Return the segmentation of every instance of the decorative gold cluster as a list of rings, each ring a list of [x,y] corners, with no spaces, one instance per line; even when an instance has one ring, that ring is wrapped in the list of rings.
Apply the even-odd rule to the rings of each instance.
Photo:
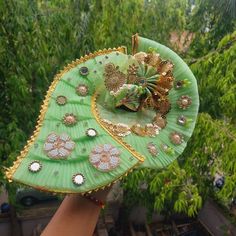
[[[135,88],[140,88],[138,89],[134,89],[132,93],[128,91],[126,97],[117,102],[118,106],[124,106],[129,109],[133,111],[138,111],[145,107],[151,107],[155,110],[162,115],[164,115],[168,113],[171,107],[168,97],[168,92],[172,89],[174,80],[173,74],[173,70],[174,66],[172,62],[168,60],[162,60],[159,54],[152,52],[150,53],[140,52],[133,55],[136,62],[129,66],[126,74],[125,74],[119,70],[119,66],[115,66],[113,63],[109,63],[104,66],[105,85],[107,89],[111,94],[115,96],[119,94],[125,88],[136,86]],[[134,105],[134,103],[138,104],[140,105]]]
[[[124,137],[132,133],[133,133],[140,136],[144,136],[155,137],[159,134],[159,130],[161,129],[155,122],[146,124],[147,125],[142,126],[139,124],[135,124],[130,127],[126,124],[122,123],[117,123],[115,124],[111,122],[112,121],[106,119],[102,119],[102,121],[106,127],[108,129],[113,133],[118,136],[120,137]]]
[[[108,91],[111,91],[116,92],[126,81],[126,76],[120,70],[119,72],[119,67],[114,67],[116,66],[112,63],[107,63],[109,64],[106,64],[104,69],[105,71],[104,75],[105,79],[105,85]]]

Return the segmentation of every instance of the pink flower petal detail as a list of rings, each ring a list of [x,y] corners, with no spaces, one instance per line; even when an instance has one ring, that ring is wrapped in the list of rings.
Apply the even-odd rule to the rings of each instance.
[[[66,141],[70,140],[70,139],[69,135],[68,135],[64,133],[60,135],[60,138],[61,140],[66,142]]]
[[[99,162],[101,157],[100,156],[99,154],[91,154],[90,157],[90,161],[91,163],[95,163]]]
[[[113,155],[119,155],[120,153],[120,152],[117,148],[113,148],[110,150],[110,154]]]
[[[49,134],[47,138],[48,142],[52,142],[52,143],[56,141],[58,137],[55,133],[50,133],[52,134]]]
[[[118,166],[119,162],[119,159],[117,157],[113,156],[111,156],[110,160],[110,164],[113,168],[114,167]]]
[[[56,156],[57,158],[59,153],[57,148],[55,149],[54,149],[48,152],[48,154],[49,156],[55,158]]]
[[[103,150],[104,149],[100,146],[96,146],[93,150],[94,153],[101,153]]]
[[[62,148],[62,147],[58,149],[59,156],[63,157],[67,157],[70,153],[69,151],[64,148]]]
[[[47,141],[44,145],[44,149],[45,151],[49,151],[52,150],[54,146],[53,147],[53,143],[47,143]]]
[[[110,169],[109,166],[109,164],[107,163],[102,162],[100,163],[99,163],[98,167],[97,165],[98,169],[102,170],[106,170],[105,171]]]
[[[109,144],[104,144],[103,146],[103,150],[106,152],[110,152],[108,151],[113,147]]]
[[[72,141],[67,141],[64,146],[65,148],[71,150],[75,147],[75,143]]]

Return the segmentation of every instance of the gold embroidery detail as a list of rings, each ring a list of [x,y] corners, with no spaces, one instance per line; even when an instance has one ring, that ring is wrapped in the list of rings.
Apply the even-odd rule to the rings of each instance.
[[[104,119],[100,120],[103,122],[107,129],[113,133],[117,136],[122,137],[124,137],[132,133],[133,133],[139,136],[144,136],[155,137],[159,134],[159,130],[162,128],[155,123],[149,123],[144,126],[142,126],[139,124],[138,123],[133,125],[130,128],[127,124],[119,123],[113,124],[110,120]]]
[[[94,115],[96,120],[107,133],[112,137],[119,143],[135,157],[140,161],[143,162],[145,159],[145,157],[139,153],[130,145],[125,142],[124,141],[123,139],[112,132],[108,129],[105,122],[103,122],[102,118],[101,118],[96,105],[96,100],[99,94],[97,93],[99,92],[95,92],[93,96],[92,97],[91,106],[91,110],[93,114]]]
[[[109,63],[104,66],[105,74],[104,72],[105,81],[105,85],[108,91],[112,91],[114,92],[118,91],[121,86],[126,82],[126,76],[120,71],[118,69],[113,63]]]

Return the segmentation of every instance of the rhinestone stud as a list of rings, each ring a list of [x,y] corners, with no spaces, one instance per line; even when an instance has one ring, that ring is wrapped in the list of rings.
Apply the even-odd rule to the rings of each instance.
[[[72,180],[74,184],[79,186],[83,184],[85,179],[83,175],[80,173],[73,175]]]
[[[90,137],[96,137],[97,135],[97,131],[95,129],[91,128],[90,128],[86,130],[86,135]]]
[[[42,166],[42,164],[38,161],[34,161],[30,163],[28,167],[29,171],[33,172],[37,172],[41,170]]]

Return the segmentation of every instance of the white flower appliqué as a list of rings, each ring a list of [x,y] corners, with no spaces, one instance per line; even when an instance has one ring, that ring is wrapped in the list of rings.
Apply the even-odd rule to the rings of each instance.
[[[54,134],[56,133],[52,133],[50,134],[49,134],[44,145],[44,151],[46,152],[47,156],[52,158],[53,159],[64,159],[68,157],[71,153],[75,146],[75,143],[71,140],[70,136],[64,133],[60,135]]]
[[[120,151],[115,147],[109,144],[103,144],[105,145],[100,145],[95,147],[91,152],[89,158],[90,163],[97,169],[101,171],[106,172],[110,171],[115,168],[119,166],[120,162]]]

